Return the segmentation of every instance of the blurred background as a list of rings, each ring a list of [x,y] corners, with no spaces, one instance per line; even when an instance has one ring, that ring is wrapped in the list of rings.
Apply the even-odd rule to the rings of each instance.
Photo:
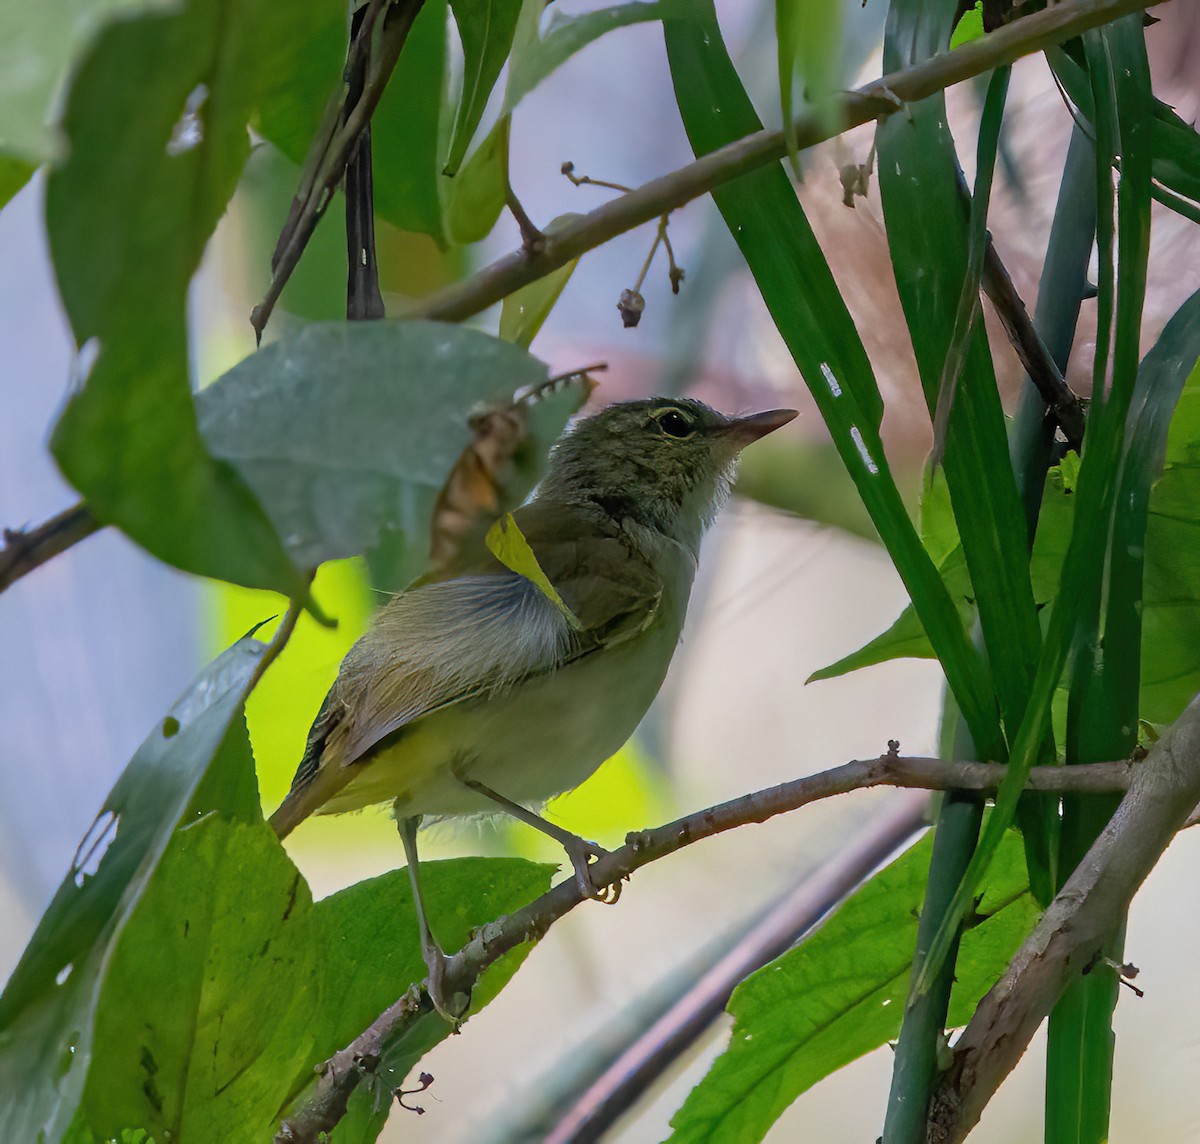
[[[673,214],[669,232],[686,281],[673,298],[661,254],[642,289],[647,308],[637,330],[623,329],[615,303],[636,278],[654,235],[652,224],[585,256],[532,348],[556,372],[607,361],[593,405],[642,394],[688,392],[731,412],[793,404],[803,416],[746,455],[742,491],[708,538],[684,640],[662,695],[633,742],[581,789],[551,805],[551,817],[607,846],[628,832],[766,785],[881,752],[896,738],[906,754],[935,753],[943,678],[932,661],[900,661],[806,687],[806,677],[882,632],[906,604],[904,591],[856,501],[804,387],[713,205],[705,198]],[[0,596],[0,975],[6,978],[111,784],[147,732],[204,661],[281,606],[272,597],[195,581],[157,563],[108,530],[61,555]],[[514,1139],[516,1114],[566,1061],[585,1062],[620,1013],[637,1024],[639,997],[676,981],[695,951],[737,928],[859,831],[893,795],[880,792],[846,797],[704,843],[638,874],[614,909],[588,903],[559,924],[500,998],[421,1063],[437,1080],[419,1100],[428,1115],[394,1112],[389,1138],[436,1142]],[[646,23],[615,32],[585,50],[528,97],[515,116],[511,148],[514,189],[535,222],[593,208],[614,192],[571,185],[559,172],[565,160],[592,177],[635,186],[692,159],[675,107],[660,29]],[[1147,995],[1120,1003],[1113,1139],[1169,1143],[1200,1138],[1200,1034],[1192,952],[1200,943],[1194,888],[1200,833],[1180,837],[1134,903],[1127,948]],[[38,176],[0,215],[0,526],[35,524],[75,501],[46,452],[46,437],[72,377],[74,352],[45,247]],[[837,167],[866,160],[872,132],[866,127],[805,154],[801,196],[865,341],[887,402],[884,432],[890,459],[914,502],[931,434],[891,274],[876,190],[844,207]],[[195,376],[201,386],[255,350],[248,314],[266,284],[269,256],[298,174],[294,166],[267,145],[257,147],[192,293]],[[356,563],[324,567],[315,591],[340,626],[321,631],[307,619],[251,701],[248,714],[267,809],[283,796],[323,693],[376,603]],[[1031,311],[1071,117],[1038,57],[1015,67],[990,230]],[[837,1074],[797,1101],[771,1139],[873,1140],[881,1127],[891,1060],[885,1048]],[[288,844],[318,897],[403,861],[398,840],[384,812],[309,822]],[[454,253],[381,224],[380,257],[388,311],[515,248],[520,236],[506,215],[486,242]],[[1156,93],[1190,121],[1200,97],[1200,5],[1174,0],[1148,35]],[[274,335],[344,310],[340,203],[333,206],[271,326]],[[1143,346],[1200,281],[1195,228],[1156,208]],[[768,125],[779,121],[771,3],[719,2],[726,39]],[[663,1139],[671,1113],[726,1041],[721,1024],[611,1135],[629,1143]],[[999,1095],[974,1138],[982,1142],[1036,1139],[1041,1130],[1040,1050],[1036,1046]],[[558,862],[562,853],[523,827],[485,825],[433,830],[422,854],[515,853]],[[878,76],[884,4],[847,2],[842,55],[848,84]],[[980,90],[965,84],[950,93],[952,120],[969,178]],[[1082,393],[1090,381],[1093,324],[1086,306],[1067,379]],[[1011,404],[1022,375],[997,326],[992,340],[999,374]],[[496,311],[475,320],[494,332]]]

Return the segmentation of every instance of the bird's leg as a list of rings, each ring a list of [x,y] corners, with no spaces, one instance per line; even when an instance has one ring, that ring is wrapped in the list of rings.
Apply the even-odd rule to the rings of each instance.
[[[431,931],[424,905],[420,882],[416,835],[421,820],[420,816],[398,816],[396,821],[405,851],[409,878],[418,924],[423,957],[428,971],[427,987],[431,1003],[440,1015],[456,1027],[465,1013],[470,1001],[469,995],[447,993],[447,972],[448,959]]]
[[[460,782],[494,802],[507,813],[559,842],[563,847],[572,864],[577,885],[584,896],[614,903],[619,895],[619,884],[612,888],[597,885],[591,874],[590,863],[607,855],[607,851],[595,844],[547,820],[524,806],[509,799],[474,779],[458,776]]]

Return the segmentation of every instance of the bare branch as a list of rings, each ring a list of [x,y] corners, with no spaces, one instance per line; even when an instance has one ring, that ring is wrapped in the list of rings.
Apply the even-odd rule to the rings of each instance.
[[[1070,983],[1088,972],[1113,972],[1096,961],[1104,943],[1127,910],[1134,893],[1154,867],[1174,834],[1187,822],[1200,797],[1200,700],[1198,696],[1143,761],[1130,768],[1132,782],[1120,806],[994,987],[986,994],[956,1046],[954,1058],[931,1102],[927,1138],[931,1144],[953,1144],[964,1139],[977,1122],[988,1100],[1022,1055],[1034,1033]]]
[[[590,868],[597,887],[618,885],[636,870],[700,840],[751,823],[758,823],[812,802],[858,789],[880,786],[993,791],[1008,769],[1002,765],[910,758],[889,754],[874,759],[857,761],[744,796],[685,817],[658,828],[629,834],[623,847],[600,859]],[[282,1124],[275,1140],[280,1144],[316,1143],[321,1132],[330,1131],[345,1113],[350,1094],[381,1057],[384,1044],[432,1009],[426,995],[414,988],[398,1000],[352,1042],[325,1062],[313,1093],[300,1110]],[[446,988],[469,995],[484,969],[514,947],[541,937],[551,925],[585,899],[571,876],[528,905],[484,927],[448,961]],[[1031,789],[1053,791],[1110,791],[1127,789],[1139,764],[1116,762],[1064,767],[1033,767],[1028,784]]]
[[[991,301],[1026,372],[1038,390],[1051,415],[1061,428],[1069,446],[1077,451],[1081,448],[1084,430],[1084,415],[1082,401],[1069,387],[1048,349],[1042,340],[1013,284],[1006,268],[989,237],[985,254],[982,282],[983,289]]]
[[[252,310],[251,323],[260,339],[274,307],[356,152],[389,80],[423,0],[372,0],[348,53],[347,70],[353,74],[359,68],[363,77],[360,97],[349,107],[349,90],[331,108],[309,151],[300,185],[279,238],[272,260],[272,280],[262,301]],[[381,29],[377,36],[374,26],[382,14]]]
[[[26,574],[100,529],[102,525],[93,517],[85,504],[81,502],[31,529],[3,529],[3,545],[0,549],[0,591],[6,589]]]
[[[515,291],[624,232],[655,219],[744,174],[783,158],[787,151],[783,131],[761,131],[726,146],[602,206],[550,235],[535,252],[521,248],[462,281],[411,305],[403,316],[459,321],[475,315]],[[893,113],[904,103],[913,102],[1127,14],[1164,2],[1155,0],[1076,0],[1048,6],[952,51],[936,55],[915,66],[889,74],[841,97],[838,109],[800,117],[794,122],[798,148],[804,149],[860,125]]]

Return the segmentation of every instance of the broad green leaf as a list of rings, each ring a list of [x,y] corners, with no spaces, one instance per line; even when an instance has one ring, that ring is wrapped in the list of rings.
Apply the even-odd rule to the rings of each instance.
[[[982,0],[978,0],[975,4],[964,12],[957,22],[950,40],[949,48],[954,49],[964,44],[980,38],[984,35],[982,7]]]
[[[359,554],[393,540],[403,542],[405,568],[414,576],[425,570],[432,505],[456,461],[471,440],[470,413],[478,403],[508,402],[516,390],[545,380],[546,366],[522,350],[475,330],[420,320],[313,324],[293,338],[271,344],[243,361],[198,396],[201,430],[212,451],[237,470],[260,499],[297,562],[311,568],[325,560]]]
[[[347,51],[348,29],[346,0],[303,0],[288,7],[293,19],[284,42],[280,46],[274,74],[268,77],[255,120],[256,129],[295,164],[303,164],[313,137],[317,133],[330,103],[341,91]]]
[[[0,208],[7,204],[26,184],[36,170],[36,166],[22,159],[0,154]]]
[[[579,259],[573,259],[559,268],[510,294],[503,300],[499,326],[499,337],[527,349],[550,313],[578,264]],[[545,229],[548,235],[580,218],[578,214],[570,213],[555,217]]]
[[[443,173],[449,177],[456,174],[482,118],[489,98],[511,49],[523,0],[452,0],[451,5],[464,52],[464,69],[461,94],[449,147],[449,153]]]
[[[1200,351],[1200,294],[1194,294],[1173,316],[1142,364],[1139,386],[1144,378],[1150,397],[1164,391],[1161,405],[1169,407],[1170,395],[1184,383],[1165,439],[1165,468],[1163,462],[1162,420],[1154,428],[1149,463],[1162,467],[1162,475],[1151,491],[1145,544],[1146,560],[1144,587],[1140,701],[1140,718],[1163,724],[1173,722],[1200,687],[1200,526],[1200,375],[1195,367]]]
[[[350,1041],[403,992],[406,984],[426,977],[406,870],[399,870],[357,884],[316,904],[316,912],[326,936],[321,1012],[313,1056],[297,1077],[307,1085],[314,1066]],[[423,893],[432,928],[447,950],[459,949],[477,928],[521,906],[545,892],[557,867],[519,859],[467,858],[421,863]],[[379,1090],[389,1094],[428,1050],[451,1034],[452,1028],[439,1016],[430,1012],[417,1020],[384,1051],[375,1086],[366,1083],[351,1101],[351,1115],[361,1127],[349,1124],[333,1140],[374,1139],[370,1134]],[[532,948],[528,943],[505,955],[486,971],[472,995],[471,1014],[477,1013],[501,992]]]
[[[920,614],[959,702],[980,744],[1000,739],[987,669],[970,643],[952,600],[913,528],[889,469],[879,433],[883,402],[856,330],[793,189],[783,169],[777,166],[750,173],[712,195],[749,265],[774,320],[808,384],[841,456]],[[702,156],[761,127],[726,51],[711,4],[701,0],[672,8],[664,26],[676,98],[695,153]]]
[[[806,682],[810,683],[841,676],[860,668],[905,657],[936,658],[936,654],[914,608],[910,603],[887,630],[856,651],[813,673]],[[963,552],[960,544],[938,565],[938,571],[955,603],[964,626],[969,626],[975,614],[974,599]]]
[[[97,30],[110,20],[168,6],[167,0],[61,0],[53,5],[8,3],[0,6],[0,153],[25,162],[31,169],[54,157],[61,149],[51,126],[55,100],[73,65]]]
[[[448,237],[456,244],[467,244],[480,241],[490,233],[505,206],[508,183],[509,117],[502,117],[482,141],[455,177],[440,181],[445,207],[445,224]]]
[[[494,524],[487,534],[486,541],[487,547],[503,565],[532,582],[556,607],[574,630],[583,631],[582,623],[562,598],[540,565],[535,554],[510,512]]]
[[[555,8],[543,33],[538,29],[546,0],[524,0],[509,62],[509,74],[501,115],[511,112],[523,98],[569,58],[605,33],[624,26],[660,19],[663,12],[658,2],[631,2],[573,16],[565,15]]]
[[[308,888],[261,819],[251,826],[212,813],[177,833],[119,936],[108,950],[94,1020],[95,1053],[89,1067],[77,1121],[105,1140],[126,1127],[145,1128],[155,1140],[202,1140],[267,1139],[287,1082],[311,1056],[313,1018],[322,1012],[316,992],[304,986],[319,974],[321,945]],[[244,767],[252,767],[247,744],[242,745]]]
[[[115,524],[161,559],[190,571],[303,596],[306,586],[248,488],[230,468],[208,456],[197,429],[189,382],[186,310],[188,286],[210,236],[232,193],[249,149],[247,122],[267,88],[294,21],[290,11],[262,0],[231,6],[220,0],[192,0],[177,9],[107,25],[96,37],[74,76],[64,118],[69,154],[47,179],[47,226],[61,296],[78,344],[93,343],[96,359],[67,405],[52,436],[52,450],[65,475],[84,495],[98,520]]]
[[[750,977],[735,990],[728,1007],[735,1020],[730,1044],[673,1118],[672,1144],[706,1141],[758,1141],[781,1114],[804,1091],[840,1067],[895,1038],[900,1028],[931,847],[928,836],[860,888],[810,937]],[[976,921],[963,937],[948,1024],[963,1025],[1037,920],[1038,910],[1028,890],[1020,838],[1010,833],[996,858]]]
[[[93,1061],[111,1048],[94,1039],[99,992],[106,975],[109,949],[123,931],[155,875],[170,840],[209,771],[222,771],[247,751],[239,713],[247,685],[263,649],[259,643],[247,637],[207,667],[140,748],[110,794],[0,998],[0,1087],[11,1096],[0,1104],[0,1136],[7,1140],[59,1139],[72,1118]]]
[[[441,193],[442,141],[440,120],[447,77],[449,31],[446,0],[427,0],[412,26],[396,66],[372,120],[375,204],[377,213],[399,228],[429,235],[442,247],[446,241]]]

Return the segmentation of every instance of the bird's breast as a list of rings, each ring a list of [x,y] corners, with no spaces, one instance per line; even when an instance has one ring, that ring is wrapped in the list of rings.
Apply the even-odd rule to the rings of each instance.
[[[334,811],[400,798],[399,811],[407,815],[454,816],[494,812],[496,806],[458,780],[463,777],[473,778],[513,801],[534,805],[579,785],[624,744],[644,716],[662,683],[681,634],[694,566],[689,558],[671,556],[664,563],[664,591],[656,612],[643,630],[624,640],[589,653],[553,671],[525,679],[499,694],[458,703],[427,715],[406,729],[397,742],[369,758],[361,773],[327,809]]]

